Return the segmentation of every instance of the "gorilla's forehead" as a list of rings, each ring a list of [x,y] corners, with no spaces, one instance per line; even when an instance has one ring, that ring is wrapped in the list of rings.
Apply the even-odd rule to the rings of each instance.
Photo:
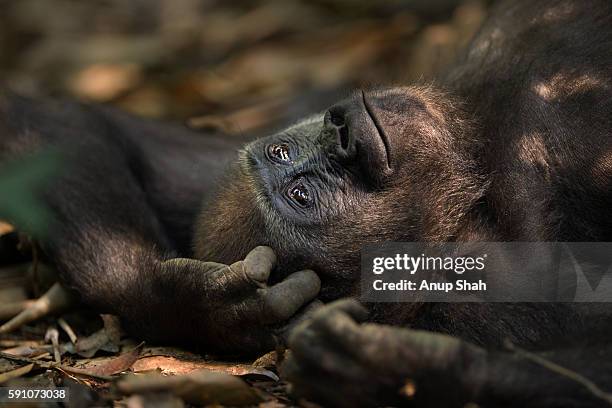
[[[288,127],[268,136],[256,140],[250,143],[246,147],[247,150],[256,148],[267,142],[272,140],[277,141],[282,141],[285,139],[299,145],[314,141],[319,137],[323,128],[324,114],[322,113],[318,113],[307,117]]]
[[[324,113],[317,113],[319,114],[314,114],[301,120],[293,125],[285,129],[282,133],[293,134],[298,135],[307,135],[319,133],[323,127]]]

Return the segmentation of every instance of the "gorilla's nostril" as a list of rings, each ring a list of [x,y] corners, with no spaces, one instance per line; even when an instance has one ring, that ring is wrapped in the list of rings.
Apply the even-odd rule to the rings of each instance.
[[[340,144],[342,149],[347,150],[349,146],[349,136],[348,127],[346,126],[342,126],[342,127],[338,129],[340,137]]]
[[[344,115],[334,110],[333,110],[331,111],[330,112],[330,120],[332,124],[338,127],[344,127],[345,125]]]
[[[346,121],[345,117],[346,113],[344,108],[339,106],[332,106],[328,111],[326,115],[326,123],[332,127],[335,131],[338,138],[337,140],[339,143],[341,149],[346,150],[349,148],[350,139],[349,136],[349,130]]]

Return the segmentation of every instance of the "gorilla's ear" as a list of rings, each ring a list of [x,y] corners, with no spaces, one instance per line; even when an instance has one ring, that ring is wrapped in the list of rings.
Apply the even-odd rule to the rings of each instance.
[[[262,232],[264,228],[263,218],[258,208],[256,195],[252,186],[253,181],[243,172],[239,168],[239,164],[236,164],[219,184],[219,189],[212,199],[205,203],[198,218],[195,228],[194,241],[194,254],[196,258],[203,260],[230,264],[244,258],[255,246],[267,244]]]

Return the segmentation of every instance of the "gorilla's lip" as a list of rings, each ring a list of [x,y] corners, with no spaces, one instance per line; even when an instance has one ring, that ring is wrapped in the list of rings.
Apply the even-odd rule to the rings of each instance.
[[[389,140],[384,129],[380,123],[372,108],[369,103],[363,90],[361,90],[362,103],[364,104],[365,111],[371,120],[379,136],[382,141],[384,147],[384,151],[386,162],[388,169],[391,169],[391,152]]]

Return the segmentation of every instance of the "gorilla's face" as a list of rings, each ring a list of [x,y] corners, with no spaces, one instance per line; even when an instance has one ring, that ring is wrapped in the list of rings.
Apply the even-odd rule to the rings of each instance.
[[[265,244],[275,249],[279,259],[278,278],[299,268],[311,268],[318,272],[323,282],[322,298],[334,298],[354,293],[359,272],[359,250],[364,244],[392,240],[410,241],[440,239],[456,223],[459,209],[445,198],[447,194],[467,196],[472,191],[465,175],[473,167],[452,127],[464,130],[465,124],[457,117],[457,109],[446,97],[425,88],[394,88],[375,92],[357,92],[354,96],[331,107],[325,114],[309,118],[275,135],[258,140],[244,147],[236,170],[224,184],[219,196],[202,217],[196,241],[197,256],[203,259],[231,262],[245,255],[253,246]]]

